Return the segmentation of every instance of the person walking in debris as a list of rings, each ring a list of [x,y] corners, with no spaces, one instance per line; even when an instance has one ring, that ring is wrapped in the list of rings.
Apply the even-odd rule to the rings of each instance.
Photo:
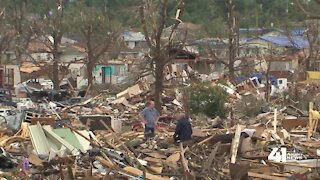
[[[157,123],[159,119],[160,115],[158,111],[155,109],[155,105],[153,101],[148,101],[145,108],[139,113],[140,117],[143,121],[144,127],[144,135],[146,139],[154,137],[155,133],[155,129],[157,128]]]
[[[192,140],[192,128],[191,124],[189,120],[189,118],[187,118],[185,114],[181,113],[177,116],[178,122],[176,126],[175,132],[173,136],[175,142],[184,142]]]

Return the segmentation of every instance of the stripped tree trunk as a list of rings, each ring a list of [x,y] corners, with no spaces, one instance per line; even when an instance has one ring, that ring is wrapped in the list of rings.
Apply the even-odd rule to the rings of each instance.
[[[163,73],[164,69],[164,65],[163,62],[165,61],[160,59],[155,61],[155,91],[154,96],[155,106],[158,111],[161,112],[162,101],[161,96],[162,98],[163,86],[163,80],[164,76]]]
[[[235,6],[233,0],[229,0],[228,6],[229,10],[228,17],[229,39],[229,60],[228,65],[229,75],[232,80],[235,76],[235,71],[234,64],[236,59],[237,49],[237,38],[236,21],[234,11]]]

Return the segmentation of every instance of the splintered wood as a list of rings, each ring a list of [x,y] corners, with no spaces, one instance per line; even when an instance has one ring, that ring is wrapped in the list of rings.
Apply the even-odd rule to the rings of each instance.
[[[231,163],[235,163],[236,161],[237,154],[238,150],[238,147],[240,142],[240,138],[242,127],[241,125],[237,125],[234,137],[232,141],[231,150]]]
[[[212,150],[209,156],[202,166],[202,172],[206,171],[209,167],[210,168],[211,165],[215,157],[220,146],[220,142],[218,142]]]
[[[193,132],[191,141],[175,142],[172,137],[175,132],[175,124],[174,117],[164,113],[155,137],[150,139],[145,139],[143,129],[140,122],[135,121],[139,114],[139,110],[143,108],[146,95],[135,86],[119,94],[118,99],[105,102],[106,98],[97,96],[77,105],[66,106],[62,110],[54,112],[56,118],[40,117],[34,118],[31,124],[23,122],[20,129],[15,134],[5,128],[0,130],[0,144],[7,153],[18,155],[17,161],[22,164],[21,158],[26,156],[32,170],[23,170],[27,176],[37,179],[36,175],[57,171],[56,175],[64,179],[147,179],[151,180],[188,179],[267,179],[271,180],[294,179],[300,177],[312,179],[317,176],[317,162],[316,158],[320,153],[320,142],[318,138],[317,128],[319,124],[320,115],[311,102],[309,108],[309,122],[305,112],[295,107],[286,106],[300,116],[296,117],[287,116],[285,108],[275,105],[278,109],[264,113],[252,118],[243,120],[241,115],[240,117],[234,116],[232,120],[220,118],[211,119],[207,117],[195,117],[192,122]],[[71,138],[64,134],[59,136],[53,136],[54,131],[37,137],[41,137],[48,147],[48,151],[38,153],[33,149],[41,148],[43,144],[30,141],[36,141],[29,136],[48,127],[53,129],[57,118],[60,122],[69,111],[70,123],[63,122],[59,129],[67,130],[76,137]],[[86,113],[90,111],[94,114],[113,115],[126,125],[126,132],[114,131],[114,124],[104,120],[98,115],[96,120],[91,120],[91,124],[98,123],[100,128],[89,131],[90,125],[85,122],[81,122],[80,117],[74,113]],[[273,149],[286,148],[287,157],[295,161],[281,162],[275,162],[268,156]],[[173,104],[165,105],[165,113],[174,110],[171,115],[177,114],[175,107],[180,103],[176,98]],[[83,106],[97,98],[101,98],[97,106],[90,108]],[[89,147],[78,155],[70,154],[69,150],[82,148]],[[29,128],[37,121],[37,129]],[[282,150],[275,153],[285,156]],[[63,143],[68,145],[68,150],[64,149]],[[144,95],[136,97],[140,92]],[[50,167],[58,167],[58,169],[50,169]]]
[[[308,131],[308,135],[307,133],[308,137],[309,139],[312,135],[313,129],[313,118],[312,114],[313,108],[313,103],[311,102],[309,102],[309,120]]]
[[[140,177],[144,174],[143,173],[142,171],[138,169],[133,167],[127,166],[128,167],[124,167],[123,170],[129,173],[138,177]],[[149,180],[170,180],[170,178],[163,177],[154,175],[150,173],[146,173],[146,174],[145,178]]]
[[[320,118],[320,113],[317,111],[313,110],[313,104],[311,101],[309,104],[309,117],[308,134],[307,133],[309,139],[310,138],[316,133],[316,131],[318,126],[318,122]]]

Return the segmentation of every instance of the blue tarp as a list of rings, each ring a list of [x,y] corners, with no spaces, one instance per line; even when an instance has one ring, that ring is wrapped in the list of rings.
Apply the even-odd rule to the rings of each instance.
[[[239,75],[239,76],[235,78],[236,83],[240,83],[250,78],[257,77],[258,81],[261,83],[262,83],[262,79],[265,79],[265,75],[259,72],[255,73],[254,73],[246,75]],[[268,77],[270,82],[271,82],[272,85],[277,85],[277,78],[275,76],[269,75],[269,77]]]
[[[305,34],[306,30],[305,28],[295,28],[297,29],[293,29],[291,32],[292,35],[295,36],[301,36]]]
[[[284,47],[294,48],[301,49],[308,48],[309,46],[309,45],[308,41],[303,38],[299,36],[294,36],[290,37],[286,36],[261,36],[260,39],[270,42],[279,46]]]

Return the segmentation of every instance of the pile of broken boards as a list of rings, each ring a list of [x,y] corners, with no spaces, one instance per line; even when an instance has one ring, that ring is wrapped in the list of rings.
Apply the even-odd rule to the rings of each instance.
[[[194,172],[197,167],[197,162],[191,167],[188,158],[191,158],[191,154],[190,147],[174,144],[172,138],[174,128],[164,128],[159,130],[156,137],[148,140],[144,140],[143,132],[131,131],[123,133],[117,133],[101,120],[101,124],[105,126],[106,130],[89,131],[84,129],[79,129],[76,123],[57,128],[51,125],[43,125],[38,122],[31,124],[24,122],[21,127],[20,131],[14,134],[4,129],[2,131],[0,144],[3,148],[1,158],[5,160],[0,162],[2,171],[1,176],[10,179],[57,179],[60,177],[62,179],[152,179],[159,180],[172,178],[179,179],[184,179],[186,175]],[[204,130],[194,129],[194,134],[195,138],[204,138],[211,133],[211,130]]]
[[[276,113],[268,112],[248,121],[239,120],[239,123],[228,121],[214,129],[211,121],[206,122],[201,118],[192,120],[193,127],[193,140],[182,144],[173,142],[174,127],[171,122],[163,121],[154,138],[145,141],[141,126],[137,127],[135,131],[121,132],[122,122],[132,124],[132,120],[137,120],[138,112],[144,107],[144,103],[150,93],[149,88],[142,84],[137,84],[120,93],[114,98],[106,98],[101,95],[90,99],[82,103],[63,107],[62,109],[54,108],[53,104],[46,113],[52,117],[42,119],[43,114],[35,119],[33,115],[30,121],[22,123],[21,129],[15,134],[6,129],[0,129],[0,140],[1,146],[0,165],[2,176],[8,179],[67,179],[128,179],[132,180],[145,179],[156,180],[179,179],[248,179],[313,179],[319,176],[317,166],[317,158],[320,153],[320,143],[317,139],[316,129],[319,124],[315,123],[311,132],[308,127],[308,120],[300,117],[308,115],[294,107],[289,107]],[[169,119],[181,109],[179,94],[173,91],[164,97],[164,112],[168,117],[162,119]],[[67,117],[72,117],[70,121],[62,121]],[[288,116],[288,114],[293,115],[298,112],[297,116]],[[86,107],[90,101],[92,105]]]
[[[178,179],[244,179],[248,177],[255,179],[313,179],[320,176],[317,172],[317,151],[320,147],[320,141],[300,135],[296,132],[290,133],[286,130],[281,128],[281,120],[276,127],[268,124],[246,125],[237,125],[233,127],[224,129],[200,128],[193,128],[193,141],[182,144],[175,144],[172,139],[174,128],[167,127],[158,129],[156,137],[148,140],[144,140],[143,132],[131,131],[123,133],[117,133],[102,121],[101,122],[106,130],[89,131],[85,129],[80,129],[77,123],[58,128],[48,125],[42,125],[38,122],[34,124],[23,123],[20,131],[15,134],[11,134],[5,130],[1,131],[1,144],[3,151],[1,157],[6,160],[1,162],[2,177],[10,179],[40,179],[55,179],[59,177],[63,179],[146,179],[155,180]],[[269,155],[278,147],[286,148],[286,162],[283,162],[283,150],[280,154]]]
[[[135,124],[136,121],[139,120],[138,113],[144,108],[147,101],[153,99],[153,96],[148,83],[142,82],[136,84],[113,96],[109,96],[102,93],[81,103],[70,105],[56,110],[58,114],[77,114],[78,116],[85,115],[107,115],[112,116],[113,119],[117,121],[121,121],[121,124],[126,125],[130,125]],[[171,119],[177,113],[182,111],[182,94],[171,89],[167,89],[163,94],[162,100],[164,104],[162,107],[162,116],[167,117],[162,119]],[[51,113],[51,115],[55,116],[55,113]]]

